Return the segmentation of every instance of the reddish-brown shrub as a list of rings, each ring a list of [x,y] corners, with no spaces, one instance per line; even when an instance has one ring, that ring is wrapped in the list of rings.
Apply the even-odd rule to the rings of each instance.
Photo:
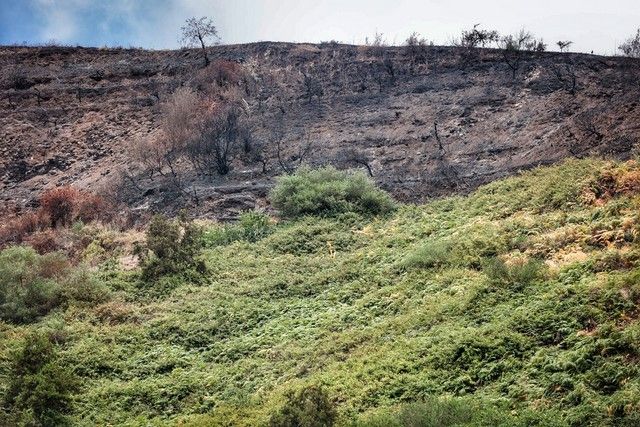
[[[52,229],[46,229],[48,230],[37,231],[27,236],[23,237],[23,242],[32,247],[41,255],[62,249],[63,244],[57,231]]]
[[[67,186],[49,190],[43,193],[40,198],[40,208],[35,211],[26,212],[13,218],[5,219],[4,224],[0,225],[0,247],[17,243],[28,243],[41,254],[61,249],[65,246],[65,240],[60,233],[49,228],[55,228],[59,225],[66,226],[77,220],[81,220],[85,223],[98,220],[110,220],[113,215],[113,211],[108,203],[100,196]]]
[[[100,219],[106,219],[110,216],[106,201],[100,196],[89,193],[81,193],[76,206],[75,219],[80,220],[86,223]]]
[[[212,69],[212,73],[218,86],[233,85],[238,85],[245,79],[245,73],[241,65],[235,62],[223,60],[217,60],[211,65]]]
[[[17,243],[21,243],[26,235],[49,227],[49,218],[41,211],[37,211],[33,212],[27,212],[17,217],[11,219],[7,219],[4,225],[0,229],[0,246],[11,242]]]
[[[640,193],[640,170],[634,169],[635,170],[630,170],[624,173],[619,177],[617,181],[619,193],[620,192],[631,195]]]
[[[582,193],[582,200],[587,203],[600,206],[604,204],[612,198],[621,195],[635,195],[640,193],[640,171],[635,162],[627,162],[623,168],[613,169],[608,169],[600,172],[599,176],[585,187]]]
[[[49,218],[50,226],[54,228],[59,225],[65,226],[76,220],[80,220],[87,222],[105,218],[108,211],[105,200],[101,197],[94,194],[82,191],[70,186],[65,186],[49,190],[42,194],[40,198],[40,202],[41,210],[45,216]]]
[[[73,218],[75,208],[77,205],[81,196],[80,191],[70,186],[64,186],[45,191],[40,198],[40,205],[43,212],[49,217],[51,227],[56,227],[59,225],[69,225]]]

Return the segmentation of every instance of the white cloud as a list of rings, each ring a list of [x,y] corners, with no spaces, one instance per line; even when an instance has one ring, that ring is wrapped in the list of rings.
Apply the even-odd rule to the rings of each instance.
[[[60,5],[58,1],[54,0],[36,0],[34,7],[38,13],[44,20],[44,24],[40,32],[39,37],[42,41],[54,40],[62,42],[68,42],[73,40],[77,33],[77,29],[75,21],[73,17],[73,12],[72,5]]]

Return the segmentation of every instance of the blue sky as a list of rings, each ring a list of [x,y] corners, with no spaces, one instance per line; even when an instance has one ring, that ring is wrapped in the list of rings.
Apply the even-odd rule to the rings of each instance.
[[[556,40],[574,40],[572,50],[610,54],[615,52],[617,46],[640,26],[640,0],[482,0],[201,0],[0,0],[0,44],[29,43],[45,43],[51,40],[64,44],[94,46],[138,46],[150,48],[178,48],[179,28],[187,17],[205,15],[211,17],[218,27],[224,43],[239,43],[263,40],[314,42],[333,39],[349,43],[361,43],[377,31],[383,33],[388,42],[400,44],[411,32],[416,31],[439,44],[446,44],[463,29],[481,22],[485,28],[494,28],[503,33],[514,32],[524,27],[542,37],[554,49]]]

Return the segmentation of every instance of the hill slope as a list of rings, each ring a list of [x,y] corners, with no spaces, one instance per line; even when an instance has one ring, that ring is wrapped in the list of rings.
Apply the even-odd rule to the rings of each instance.
[[[272,134],[281,132],[284,161],[296,162],[302,145],[313,144],[307,163],[363,167],[345,158],[345,149],[353,149],[368,162],[375,180],[399,199],[418,202],[454,191],[468,191],[491,180],[541,164],[549,164],[571,156],[605,155],[625,158],[634,150],[640,131],[638,72],[637,61],[577,54],[524,53],[514,79],[501,51],[428,47],[417,60],[401,48],[381,48],[329,44],[317,45],[266,43],[211,48],[211,56],[241,63],[250,73],[252,90],[244,96],[256,121],[255,138],[264,145],[265,172],[259,162],[237,158],[228,177],[189,176],[190,183],[201,195],[200,215],[223,217],[267,203],[264,197],[273,177],[282,173]],[[136,140],[158,130],[159,105],[180,85],[193,85],[202,66],[199,52],[49,47],[36,48],[0,47],[1,96],[0,111],[0,198],[5,212],[36,204],[37,195],[45,188],[65,184],[111,192],[135,208],[170,211],[190,202],[171,192],[166,183],[140,175],[137,189],[122,181],[121,171],[136,172],[128,150]]]
[[[616,164],[590,160],[574,160],[489,184],[466,196],[449,197],[421,206],[403,206],[388,218],[367,219],[347,214],[335,219],[309,218],[272,225],[268,234],[254,243],[241,240],[229,243],[215,237],[226,231],[214,225],[206,234],[209,247],[202,255],[209,270],[205,282],[175,276],[146,287],[138,281],[137,271],[122,271],[113,260],[100,264],[99,274],[112,292],[111,300],[96,306],[73,305],[53,312],[29,327],[0,323],[0,348],[5,356],[29,330],[53,330],[60,341],[62,363],[82,379],[71,416],[78,425],[185,425],[263,425],[282,403],[284,394],[308,384],[322,384],[338,411],[341,426],[358,420],[365,425],[412,425],[393,420],[402,404],[435,397],[428,406],[403,413],[406,420],[431,410],[432,425],[472,424],[483,425],[637,425],[640,419],[640,325],[638,318],[640,253],[638,246],[640,187],[640,167],[634,162]],[[124,254],[107,231],[87,227],[73,231],[95,239],[84,256],[104,259]],[[7,376],[7,361],[3,358],[0,375]]]

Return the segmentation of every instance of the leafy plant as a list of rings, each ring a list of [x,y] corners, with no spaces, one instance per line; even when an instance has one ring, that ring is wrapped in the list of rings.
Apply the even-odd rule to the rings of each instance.
[[[306,215],[331,216],[347,212],[354,212],[366,215],[380,215],[392,212],[396,206],[388,194],[377,188],[369,178],[361,172],[353,172],[339,171],[332,167],[326,167],[319,169],[312,169],[303,167],[291,175],[280,177],[277,184],[271,193],[271,201],[284,217],[294,218]]]
[[[286,397],[286,402],[280,410],[272,416],[269,422],[269,427],[329,427],[334,425],[336,420],[337,414],[333,404],[329,399],[328,395],[321,387],[315,386],[308,386],[296,392],[290,392]]]
[[[70,424],[66,416],[71,411],[72,401],[71,396],[78,386],[76,378],[60,364],[55,347],[48,336],[42,333],[33,333],[28,335],[22,347],[13,358],[9,379],[9,386],[5,398],[5,403],[14,419],[21,425],[34,426],[60,426]]]
[[[146,241],[143,247],[138,247],[137,252],[141,260],[143,281],[148,282],[165,276],[193,271],[204,274],[205,268],[204,263],[197,258],[202,246],[202,229],[193,223],[181,217],[178,221],[173,221],[161,215],[155,215],[152,219],[146,233]]]
[[[535,281],[541,277],[543,272],[543,266],[541,262],[535,259],[519,260],[509,264],[497,257],[487,259],[484,265],[484,271],[488,278],[490,283],[494,285],[503,286],[513,289],[522,289]]]
[[[405,269],[416,268],[427,268],[441,267],[446,265],[451,261],[452,253],[452,246],[449,242],[441,241],[433,241],[425,244],[412,253],[401,262],[400,266]]]
[[[18,323],[24,323],[33,321],[61,303],[62,299],[62,289],[57,280],[67,274],[69,267],[66,257],[60,253],[52,253],[41,256],[32,248],[18,246],[8,248],[0,252],[0,319]]]
[[[204,245],[208,247],[222,246],[237,241],[245,241],[253,243],[269,235],[272,231],[271,221],[268,215],[257,211],[248,211],[240,215],[238,222],[234,224],[210,228],[203,232]]]

